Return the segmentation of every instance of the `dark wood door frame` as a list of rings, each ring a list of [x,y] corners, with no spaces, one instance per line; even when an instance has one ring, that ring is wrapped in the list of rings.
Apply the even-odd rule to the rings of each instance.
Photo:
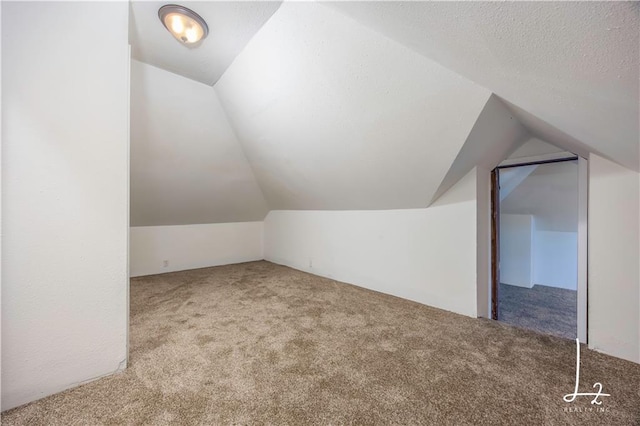
[[[499,235],[500,229],[500,200],[499,196],[500,192],[499,183],[499,168],[494,168],[491,173],[491,318],[498,321],[498,296],[500,277],[500,239]]]
[[[587,213],[587,191],[586,187],[588,183],[586,160],[574,155],[555,159],[516,163],[497,167],[491,171],[491,319],[498,320],[499,314],[499,302],[500,264],[500,184],[499,173],[500,169],[505,169],[509,168],[540,164],[545,164],[578,160],[583,163],[579,172],[584,174],[584,176],[579,175],[579,182],[583,187],[582,192],[579,192],[579,199],[584,198],[578,202],[584,204],[579,207],[579,214],[584,216],[578,220],[584,222],[585,228],[579,236],[585,245],[582,263],[583,273],[585,275],[583,291],[585,295],[583,310],[584,319],[582,320],[584,324],[584,329],[581,339],[583,343],[587,343],[587,336],[588,318],[586,297],[587,297],[587,237],[586,233]],[[578,268],[581,268],[580,251],[578,252],[579,260]],[[580,338],[580,325],[578,325],[578,334]],[[578,314],[578,322],[580,322],[580,314]],[[581,285],[579,281],[578,286]]]

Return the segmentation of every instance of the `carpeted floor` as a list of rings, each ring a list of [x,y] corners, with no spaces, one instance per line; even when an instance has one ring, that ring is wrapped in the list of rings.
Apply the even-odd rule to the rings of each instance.
[[[108,425],[329,424],[537,425],[578,424],[634,425],[640,423],[640,366],[582,348],[580,391],[591,392],[593,382],[600,381],[610,395],[601,406],[590,405],[591,398],[580,397],[570,405],[562,400],[563,395],[573,392],[575,376],[575,342],[535,333],[493,321],[472,319],[262,261],[133,279],[131,285],[131,348],[129,369],[123,372],[3,413],[3,425]]]
[[[556,336],[575,340],[577,333],[577,291],[539,285],[535,285],[530,289],[501,283],[498,292],[499,304],[498,319],[512,325]]]

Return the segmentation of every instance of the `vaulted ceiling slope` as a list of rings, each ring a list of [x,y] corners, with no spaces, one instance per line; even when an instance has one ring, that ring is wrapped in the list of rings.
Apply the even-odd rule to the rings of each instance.
[[[396,42],[359,24],[331,9],[316,3],[284,3],[247,45],[215,86],[271,209],[314,209],[333,210],[382,209],[426,207],[450,168],[491,95],[489,91]]]
[[[179,2],[184,6],[193,10],[206,20],[210,32],[208,38],[196,48],[187,48],[176,40],[167,32],[158,19],[158,9],[168,3],[165,1],[131,1],[130,6],[130,43],[132,47],[132,58],[212,86],[220,77],[238,54],[253,36],[281,5],[280,1],[195,1]]]
[[[132,91],[142,95],[132,105],[132,223],[144,225],[260,220],[269,209],[344,210],[418,208],[430,205],[475,166],[493,167],[531,136],[586,157],[591,151],[637,170],[640,164],[638,118],[638,7],[628,3],[496,2],[346,2],[334,3],[185,2],[209,21],[212,32],[203,45],[191,50],[175,41],[157,19],[158,2],[133,2],[131,6],[133,57],[193,80],[153,68],[132,77]]]
[[[337,2],[324,4],[397,41],[488,89],[515,106],[521,121],[526,121],[529,130],[547,140],[561,139],[574,143],[574,151],[582,150],[600,153],[634,170],[640,170],[639,131],[640,8],[636,2]]]
[[[431,200],[433,202],[454,185],[477,165],[489,170],[494,168],[505,158],[521,146],[524,142],[530,138],[530,134],[513,115],[506,105],[495,95],[491,95],[470,132],[465,142]]]
[[[177,225],[188,224],[254,221],[262,221],[269,209],[213,88],[183,77],[134,60],[131,69],[131,209],[130,218],[132,226]]]

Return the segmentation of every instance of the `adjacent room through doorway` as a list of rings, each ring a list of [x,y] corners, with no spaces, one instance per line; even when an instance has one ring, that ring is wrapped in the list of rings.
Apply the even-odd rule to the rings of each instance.
[[[573,339],[577,338],[578,276],[579,177],[577,157],[558,161],[506,166],[498,169],[499,189],[499,258],[500,278],[497,290],[497,319],[513,325],[564,338]]]

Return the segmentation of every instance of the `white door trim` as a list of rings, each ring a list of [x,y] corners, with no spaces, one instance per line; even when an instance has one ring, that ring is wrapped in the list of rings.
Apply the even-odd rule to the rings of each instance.
[[[577,304],[577,336],[582,343],[587,343],[588,305],[587,297],[588,269],[588,198],[588,160],[579,156],[578,163],[578,263]]]

